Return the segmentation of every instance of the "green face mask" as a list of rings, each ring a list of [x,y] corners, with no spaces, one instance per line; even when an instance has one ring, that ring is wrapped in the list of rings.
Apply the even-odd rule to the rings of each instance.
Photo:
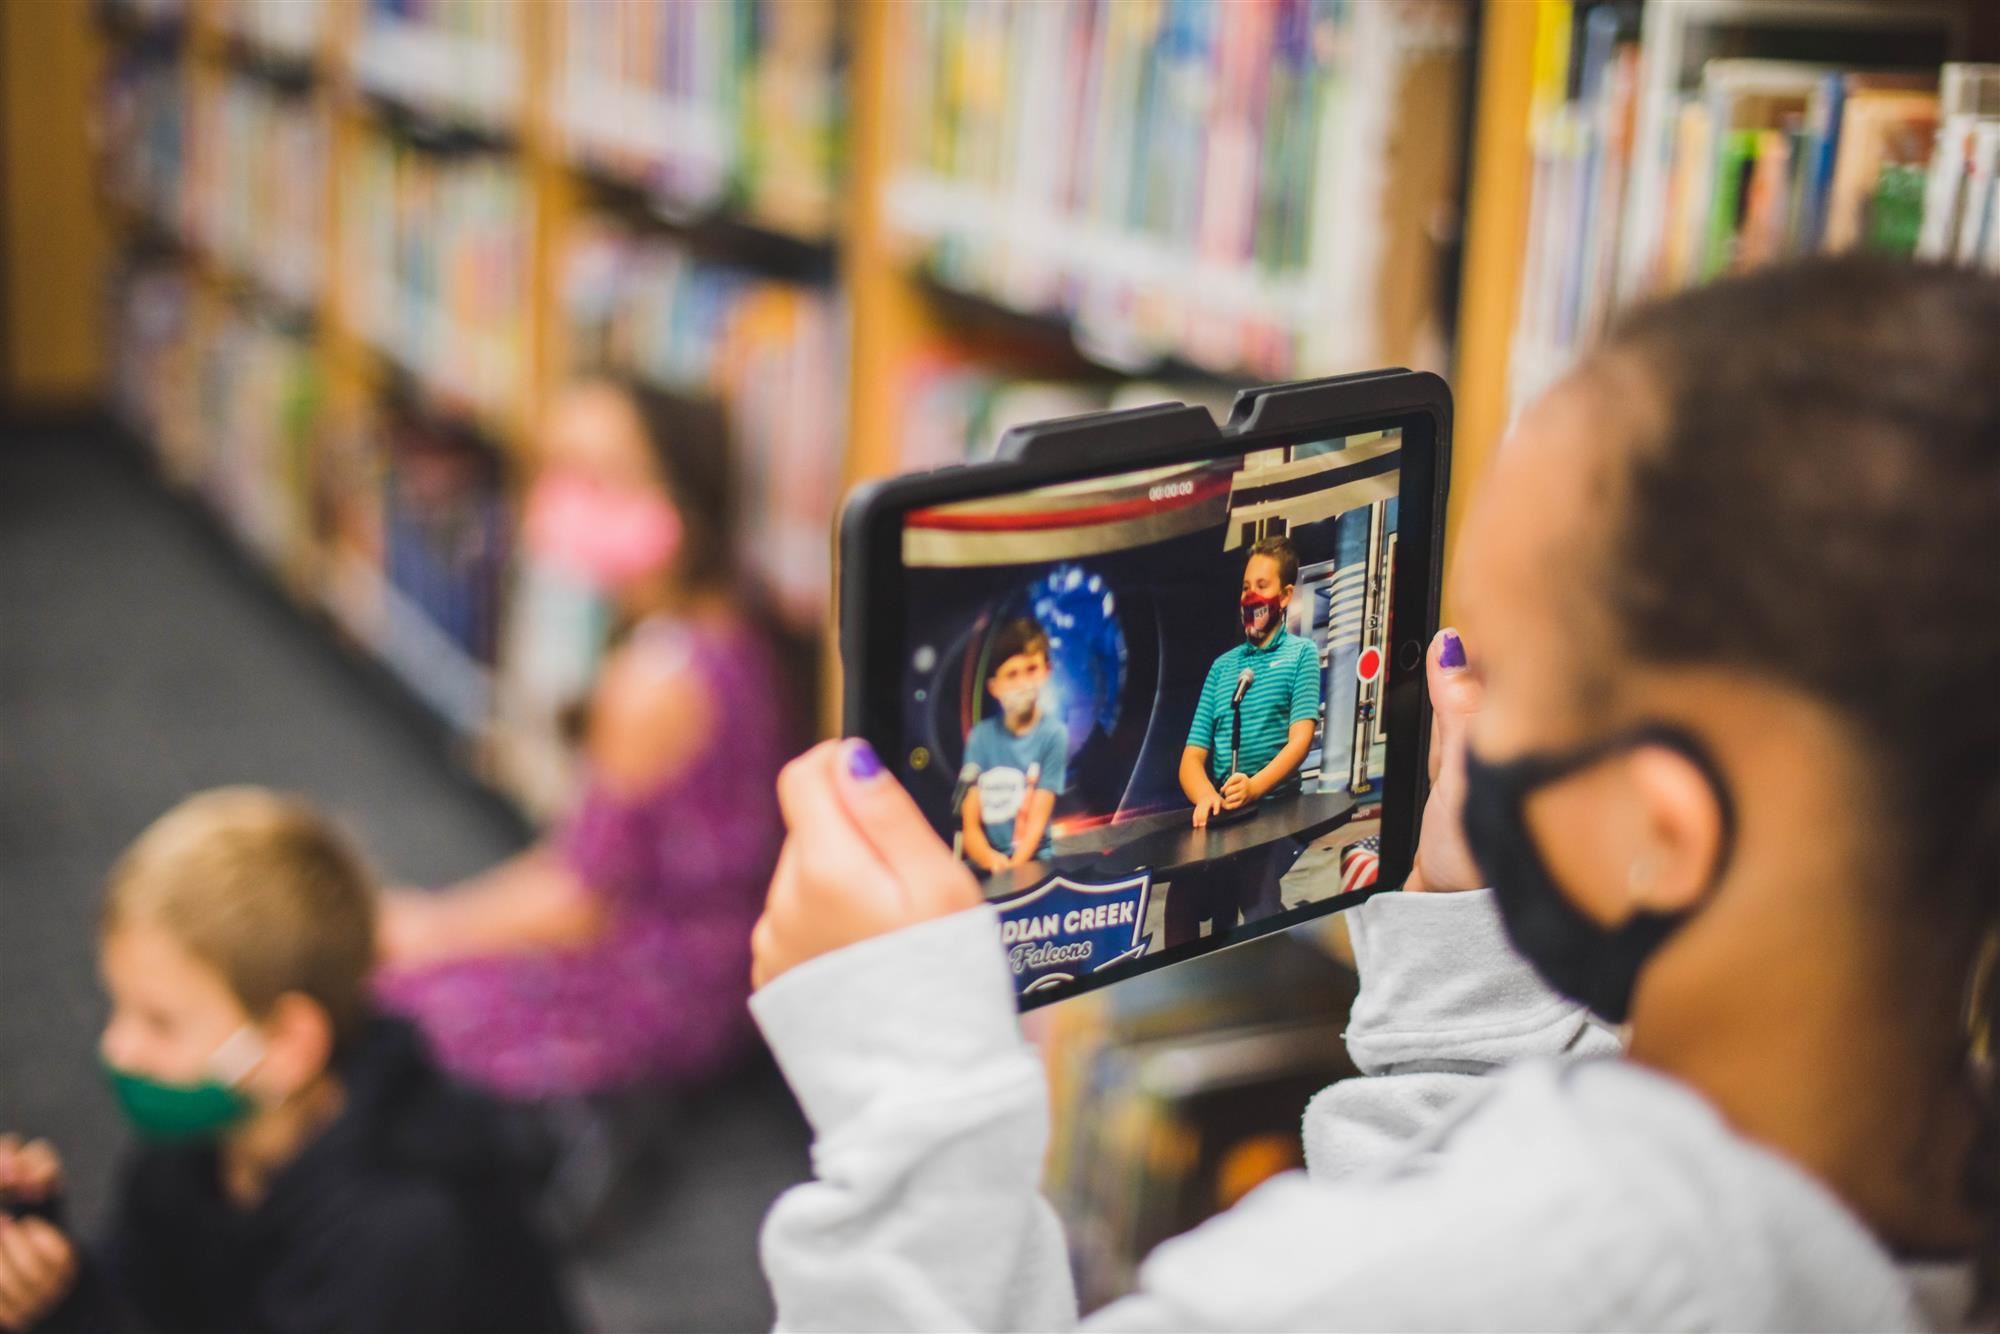
[[[224,1042],[209,1060],[211,1076],[199,1082],[183,1084],[165,1082],[104,1065],[120,1107],[140,1138],[154,1142],[191,1143],[214,1139],[251,1112],[254,1103],[236,1087],[262,1057],[262,1045],[254,1031],[246,1025]]]

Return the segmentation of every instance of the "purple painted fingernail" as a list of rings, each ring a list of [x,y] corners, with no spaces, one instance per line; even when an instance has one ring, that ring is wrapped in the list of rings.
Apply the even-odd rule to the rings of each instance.
[[[1468,665],[1462,641],[1456,631],[1447,629],[1444,633],[1439,662],[1445,670],[1459,670]]]
[[[861,781],[869,781],[879,776],[883,771],[882,762],[873,747],[866,740],[857,740],[849,749],[847,765],[850,776]]]

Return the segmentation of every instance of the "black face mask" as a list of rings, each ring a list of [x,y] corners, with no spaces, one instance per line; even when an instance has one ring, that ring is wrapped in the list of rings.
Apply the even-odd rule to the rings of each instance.
[[[1616,928],[1604,928],[1573,905],[1550,875],[1526,823],[1526,802],[1536,790],[1579,772],[1619,752],[1649,746],[1663,746],[1685,756],[1703,773],[1715,795],[1722,823],[1720,845],[1707,885],[1712,888],[1730,859],[1735,817],[1726,782],[1705,747],[1691,735],[1672,726],[1654,725],[1569,752],[1532,754],[1505,763],[1489,764],[1467,751],[1464,828],[1469,850],[1495,893],[1504,925],[1514,946],[1553,989],[1580,1002],[1609,1023],[1624,1023],[1639,970],[1660,944],[1691,915],[1691,910],[1668,914],[1639,912]]]

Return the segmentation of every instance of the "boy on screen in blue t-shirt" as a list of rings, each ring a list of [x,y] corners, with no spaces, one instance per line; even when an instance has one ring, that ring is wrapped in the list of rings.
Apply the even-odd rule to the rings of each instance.
[[[985,686],[1001,711],[978,722],[968,737],[965,760],[979,772],[962,810],[965,856],[974,867],[993,873],[1051,855],[1049,827],[1055,802],[1066,781],[1067,731],[1061,722],[1043,712],[1040,697],[1049,675],[1049,641],[1037,622],[1023,618],[1004,625],[994,640],[989,660],[994,664]]]

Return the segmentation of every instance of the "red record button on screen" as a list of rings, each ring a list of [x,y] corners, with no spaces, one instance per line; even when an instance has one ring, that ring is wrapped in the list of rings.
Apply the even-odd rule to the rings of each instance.
[[[1379,676],[1382,668],[1382,654],[1379,648],[1369,647],[1359,655],[1356,669],[1358,679],[1363,682],[1372,682]]]

